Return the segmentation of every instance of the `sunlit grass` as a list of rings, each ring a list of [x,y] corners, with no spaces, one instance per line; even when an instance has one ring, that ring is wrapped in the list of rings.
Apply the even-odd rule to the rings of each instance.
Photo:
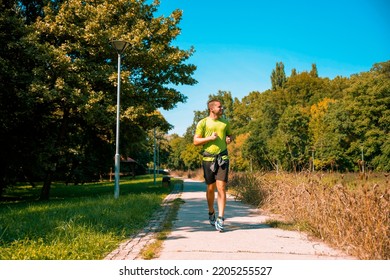
[[[159,229],[155,234],[155,240],[149,244],[141,250],[141,255],[143,259],[149,260],[157,257],[162,249],[162,245],[164,241],[168,236],[171,231],[175,218],[176,220],[178,210],[179,210],[181,204],[185,203],[180,197],[171,202],[171,207],[168,213]]]
[[[142,229],[147,223],[154,211],[158,210],[163,199],[172,189],[161,186],[161,178],[155,186],[152,178],[147,176],[136,180],[121,180],[121,191],[118,199],[114,199],[113,190],[113,183],[108,182],[73,186],[66,186],[62,184],[54,185],[51,193],[52,199],[48,201],[40,201],[36,200],[39,195],[38,188],[21,187],[13,190],[7,194],[8,200],[0,204],[0,259],[54,259],[58,260],[93,259],[102,259],[118,246],[120,242]],[[18,198],[17,202],[9,200],[12,198]],[[27,201],[22,200],[27,197]]]

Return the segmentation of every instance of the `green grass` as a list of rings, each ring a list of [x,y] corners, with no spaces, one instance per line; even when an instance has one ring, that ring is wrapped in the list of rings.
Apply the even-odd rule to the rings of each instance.
[[[40,187],[32,188],[28,186],[21,186],[9,190],[5,196],[6,200],[0,203],[0,259],[6,260],[47,259],[61,260],[94,259],[102,259],[119,245],[119,243],[142,229],[147,223],[154,211],[158,210],[163,199],[172,189],[161,186],[161,177],[154,186],[152,177],[144,176],[133,180],[122,179],[120,186],[120,195],[118,199],[114,199],[114,191],[113,182],[108,182],[71,186],[60,184],[54,184],[51,191],[51,201],[38,201]]]
[[[170,233],[173,225],[173,223],[177,216],[181,204],[186,202],[180,198],[178,198],[171,202],[172,205],[169,212],[167,216],[163,222],[160,228],[155,235],[155,240],[149,244],[141,250],[141,255],[143,259],[148,260],[158,257],[159,254],[162,248],[162,245]]]

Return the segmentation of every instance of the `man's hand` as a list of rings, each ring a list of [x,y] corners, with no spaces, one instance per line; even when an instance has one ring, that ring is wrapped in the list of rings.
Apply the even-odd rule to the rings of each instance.
[[[233,141],[232,137],[230,136],[226,136],[226,143],[229,144]]]
[[[217,139],[218,138],[218,134],[216,132],[212,132],[214,133],[210,136],[210,138],[212,141]]]

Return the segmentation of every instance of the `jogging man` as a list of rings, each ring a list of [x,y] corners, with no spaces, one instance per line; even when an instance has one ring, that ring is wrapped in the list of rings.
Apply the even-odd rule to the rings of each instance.
[[[221,232],[224,230],[224,214],[226,203],[226,186],[228,179],[229,160],[227,150],[227,145],[233,140],[231,135],[230,124],[226,119],[222,118],[223,110],[222,104],[219,100],[213,99],[208,102],[209,116],[199,121],[197,125],[193,141],[194,145],[203,145],[203,162],[202,162],[205,180],[207,185],[206,196],[208,205],[209,223]],[[214,206],[215,194],[216,188],[218,193],[217,203],[218,207],[218,218],[216,219]]]

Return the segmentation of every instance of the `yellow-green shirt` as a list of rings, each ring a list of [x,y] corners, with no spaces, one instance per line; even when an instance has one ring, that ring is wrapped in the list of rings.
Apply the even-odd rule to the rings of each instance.
[[[211,136],[215,131],[219,137],[213,141],[207,142],[203,147],[205,152],[216,155],[227,149],[226,136],[231,134],[230,125],[228,121],[224,118],[220,118],[215,120],[209,117],[207,117],[198,122],[196,129],[195,134],[200,136],[203,138]],[[212,161],[215,159],[212,157],[204,157],[203,160],[206,161]],[[228,156],[223,156],[222,159],[228,159]]]

